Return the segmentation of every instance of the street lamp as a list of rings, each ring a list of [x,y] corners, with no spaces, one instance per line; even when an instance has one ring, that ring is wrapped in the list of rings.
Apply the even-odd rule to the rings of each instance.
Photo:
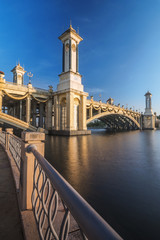
[[[33,74],[30,72],[28,72],[27,75],[29,78],[29,84],[31,84],[31,77],[33,77]]]

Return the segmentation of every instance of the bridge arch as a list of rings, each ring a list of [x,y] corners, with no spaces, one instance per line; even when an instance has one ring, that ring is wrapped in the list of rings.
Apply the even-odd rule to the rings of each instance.
[[[129,127],[133,129],[141,129],[140,123],[132,116],[127,114],[121,113],[123,112],[118,113],[112,112],[104,112],[97,114],[88,119],[87,120],[86,122],[87,124],[96,119],[98,119],[104,122],[111,128],[114,126],[116,126],[118,128],[122,128],[122,129],[128,126]]]

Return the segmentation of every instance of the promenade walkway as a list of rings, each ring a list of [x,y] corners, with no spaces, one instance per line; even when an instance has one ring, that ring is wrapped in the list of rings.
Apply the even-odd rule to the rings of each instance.
[[[22,227],[18,205],[15,187],[9,161],[6,154],[1,145],[0,146],[0,239],[7,240],[14,239],[19,240],[24,239],[23,236]]]

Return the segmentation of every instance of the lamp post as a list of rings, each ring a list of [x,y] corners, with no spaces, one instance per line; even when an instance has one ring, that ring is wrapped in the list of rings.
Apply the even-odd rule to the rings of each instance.
[[[33,74],[30,72],[28,72],[27,75],[29,78],[29,84],[31,84],[31,77],[33,77]]]

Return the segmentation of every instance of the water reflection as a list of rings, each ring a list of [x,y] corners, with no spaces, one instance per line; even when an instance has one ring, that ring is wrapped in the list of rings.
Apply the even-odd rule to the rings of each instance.
[[[46,147],[46,157],[51,163],[79,192],[125,239],[160,239],[160,232],[159,228],[160,216],[160,210],[159,206],[160,200],[160,149],[159,145],[160,139],[160,131],[141,131],[127,132],[112,134],[108,134],[104,131],[95,131],[91,136],[65,137],[47,136]]]

